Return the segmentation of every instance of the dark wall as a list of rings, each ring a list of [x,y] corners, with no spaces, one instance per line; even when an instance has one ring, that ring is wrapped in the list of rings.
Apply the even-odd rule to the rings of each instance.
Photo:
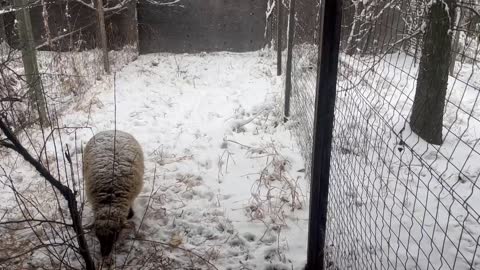
[[[167,52],[182,53],[186,52],[235,51],[249,51],[259,49],[265,45],[266,41],[264,37],[265,25],[266,0],[181,0],[177,6],[156,6],[144,3],[138,4],[139,39],[140,53]]]

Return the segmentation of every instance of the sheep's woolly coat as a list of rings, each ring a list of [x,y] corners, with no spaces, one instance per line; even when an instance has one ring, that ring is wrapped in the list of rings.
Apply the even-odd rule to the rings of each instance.
[[[105,242],[114,242],[116,237],[126,221],[134,200],[138,196],[142,189],[143,185],[144,163],[143,153],[140,145],[133,136],[125,132],[109,130],[101,132],[95,135],[87,144],[84,151],[83,163],[83,167],[85,186],[87,197],[92,206],[95,217],[94,226],[102,247],[102,254]],[[102,241],[102,237],[109,239]],[[111,246],[105,248],[111,250]]]

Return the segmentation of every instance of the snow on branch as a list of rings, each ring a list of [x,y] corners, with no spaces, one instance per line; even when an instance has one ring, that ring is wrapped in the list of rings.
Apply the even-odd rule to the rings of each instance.
[[[122,0],[114,6],[110,7],[106,6],[104,6],[104,12],[114,11],[119,10],[123,8],[129,3],[133,0]],[[91,9],[96,10],[96,8],[94,2],[92,1],[89,3],[86,2],[82,0],[74,0],[77,2]]]
[[[122,0],[113,6],[104,6],[104,12],[108,12],[117,11],[123,9],[128,4],[133,1],[137,1],[135,0]],[[176,5],[182,0],[171,0],[167,1],[161,0],[138,0],[140,1],[144,1],[150,4],[160,6],[171,6]],[[96,10],[95,4],[92,0],[88,3],[83,0],[74,0],[77,2],[91,9]]]
[[[170,0],[166,2],[163,0],[142,0],[150,4],[160,6],[171,6],[176,5],[182,0]],[[178,6],[182,6],[184,5],[180,5]]]
[[[271,1],[273,2],[268,2],[267,5],[266,16],[267,20],[271,15],[275,7],[275,1]]]
[[[27,8],[27,9],[31,9],[39,5],[39,1],[37,0],[35,1],[30,1],[27,5],[15,7],[12,5],[3,5],[0,10],[0,15],[9,13],[13,12]]]

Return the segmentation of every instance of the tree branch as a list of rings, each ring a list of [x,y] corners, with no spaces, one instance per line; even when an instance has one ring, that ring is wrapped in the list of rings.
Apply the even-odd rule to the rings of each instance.
[[[51,174],[45,167],[32,156],[30,154],[23,146],[2,119],[0,117],[0,128],[7,138],[12,144],[7,143],[7,145],[13,146],[13,148],[9,147],[15,151],[19,154],[28,162],[51,184],[61,192],[65,199],[68,199],[68,193],[71,192],[68,187],[64,185],[54,177]]]
[[[180,2],[182,0],[173,0],[166,2],[160,2],[157,0],[142,0],[149,3],[150,4],[160,6],[172,6]]]
[[[40,249],[51,247],[60,246],[64,245],[64,243],[53,243],[49,244],[42,244],[34,247],[22,253],[18,254],[14,256],[4,257],[0,257],[0,263],[2,263],[2,264],[7,262],[21,257]]]
[[[0,102],[20,102],[23,101],[19,98],[11,97],[3,97],[5,98],[0,98]]]
[[[460,4],[457,3],[456,6],[460,8],[464,8],[469,10],[475,14],[476,16],[480,17],[480,12],[469,6],[464,5]]]
[[[95,270],[95,264],[88,249],[88,245],[85,238],[81,218],[79,213],[76,199],[74,194],[71,189],[64,185],[58,180],[52,176],[50,172],[26,150],[0,116],[0,128],[7,138],[11,143],[7,143],[7,147],[13,145],[11,149],[18,153],[38,171],[42,177],[43,177],[53,186],[59,191],[68,203],[68,207],[72,221],[73,228],[76,234],[77,241],[79,245],[79,252],[84,260],[86,265],[86,270]]]
[[[13,144],[6,142],[2,140],[1,142],[0,140],[0,146],[2,146],[6,148],[8,148],[14,150],[15,150],[15,146]]]
[[[43,223],[48,223],[72,227],[72,224],[70,224],[58,221],[51,220],[33,219],[26,219],[22,220],[16,220],[0,222],[0,226],[4,226],[13,224],[17,224],[29,222],[34,222],[42,224]]]
[[[113,6],[110,7],[104,6],[104,12],[109,12],[123,9],[127,4],[135,0],[124,0]],[[158,6],[172,6],[177,4],[182,0],[173,0],[166,2],[160,2],[157,0],[142,0],[150,4]],[[93,10],[97,10],[94,4],[93,3],[89,4],[86,2],[82,0],[74,0],[81,4]]]

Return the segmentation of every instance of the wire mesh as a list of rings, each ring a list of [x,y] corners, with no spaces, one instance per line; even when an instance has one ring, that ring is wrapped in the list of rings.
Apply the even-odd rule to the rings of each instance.
[[[306,160],[311,160],[311,152],[313,140],[313,135],[312,133],[313,127],[315,96],[315,90],[317,79],[318,43],[318,12],[320,4],[320,0],[311,0],[307,1],[297,1],[295,11],[295,28],[292,55],[292,85],[291,108],[291,115],[290,120],[295,126],[296,137],[299,145]],[[309,171],[309,166],[306,170]]]
[[[436,1],[411,0],[370,1],[344,0],[343,11],[333,140],[327,228],[327,260],[329,269],[480,269],[480,70],[479,66],[480,20],[478,1]],[[292,120],[295,124],[295,133],[308,165],[311,160],[312,138],[317,62],[317,39],[307,30],[318,27],[318,20],[308,23],[303,23],[310,15],[299,7],[296,14],[292,83]],[[443,77],[419,77],[419,71],[428,70],[443,70],[446,83],[445,97],[433,105],[444,104],[442,113],[434,117],[441,120],[441,144],[432,143],[412,130],[412,110],[414,106],[427,108],[442,90],[434,88],[427,95],[427,104],[416,104],[416,94],[429,90],[418,86],[435,84]],[[437,59],[424,66],[430,53],[446,35],[447,45],[440,52],[448,62]],[[445,33],[431,31],[432,25],[447,19],[449,30]],[[298,1],[296,6],[313,5],[307,1]],[[440,12],[434,13],[434,5],[442,5]],[[416,117],[428,117],[426,113]]]

